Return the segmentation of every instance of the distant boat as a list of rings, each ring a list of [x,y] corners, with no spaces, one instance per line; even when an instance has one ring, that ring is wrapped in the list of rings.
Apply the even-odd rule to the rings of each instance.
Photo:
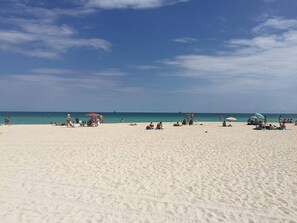
[[[116,111],[113,111],[113,113],[116,113]]]

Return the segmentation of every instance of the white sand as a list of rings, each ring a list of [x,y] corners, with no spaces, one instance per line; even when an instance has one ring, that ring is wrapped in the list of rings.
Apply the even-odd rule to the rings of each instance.
[[[44,223],[66,223],[82,222],[88,223],[111,222],[196,222],[240,222],[253,223],[279,222],[290,223],[297,222],[297,126],[288,125],[289,131],[257,131],[241,123],[235,123],[233,128],[218,127],[221,123],[207,123],[203,125],[176,127],[166,122],[164,131],[146,131],[143,124],[132,127],[127,124],[105,124],[97,128],[70,128],[39,125],[0,126],[0,223]]]

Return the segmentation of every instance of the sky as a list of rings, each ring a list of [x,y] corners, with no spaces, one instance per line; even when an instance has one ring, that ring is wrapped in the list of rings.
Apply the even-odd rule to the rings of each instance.
[[[297,113],[297,0],[292,0],[93,0],[0,0],[0,111],[73,111],[180,112],[211,112],[215,113],[234,112]]]

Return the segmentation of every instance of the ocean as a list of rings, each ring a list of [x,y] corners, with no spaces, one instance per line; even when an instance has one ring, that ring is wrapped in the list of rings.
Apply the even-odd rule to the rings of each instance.
[[[76,117],[83,121],[88,120],[88,116],[86,116],[87,112],[0,112],[0,124],[4,124],[4,117],[9,115],[12,124],[41,124],[60,123],[64,123],[66,118],[67,114],[71,114],[72,120],[74,123]],[[96,112],[104,116],[104,123],[119,123],[122,117],[125,123],[136,122],[174,122],[181,121],[186,117],[186,113],[163,113],[129,112]],[[246,122],[254,113],[195,113],[195,120],[199,122],[215,122],[220,121],[220,114],[223,118],[232,117],[237,118],[237,122]],[[265,114],[262,115],[266,115],[268,122],[278,122],[279,115],[283,118],[297,120],[297,114]]]

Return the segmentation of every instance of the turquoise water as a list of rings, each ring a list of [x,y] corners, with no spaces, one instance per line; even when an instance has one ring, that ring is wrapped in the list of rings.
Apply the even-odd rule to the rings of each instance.
[[[4,122],[4,116],[10,116],[11,124],[50,124],[51,122],[64,123],[66,118],[67,114],[70,113],[73,121],[77,118],[81,120],[88,120],[88,117],[85,112],[0,112],[0,123],[3,124]],[[172,122],[181,121],[186,117],[186,113],[141,113],[101,112],[97,113],[104,115],[104,123],[119,123],[122,117],[126,123],[133,122]],[[195,113],[195,119],[199,122],[215,122],[219,121],[219,117],[221,114],[224,118],[232,116],[238,119],[237,122],[246,122],[253,113],[221,113],[223,114],[215,113]],[[283,118],[297,120],[297,114],[263,114],[267,116],[268,122],[278,122],[278,117],[281,115]]]

